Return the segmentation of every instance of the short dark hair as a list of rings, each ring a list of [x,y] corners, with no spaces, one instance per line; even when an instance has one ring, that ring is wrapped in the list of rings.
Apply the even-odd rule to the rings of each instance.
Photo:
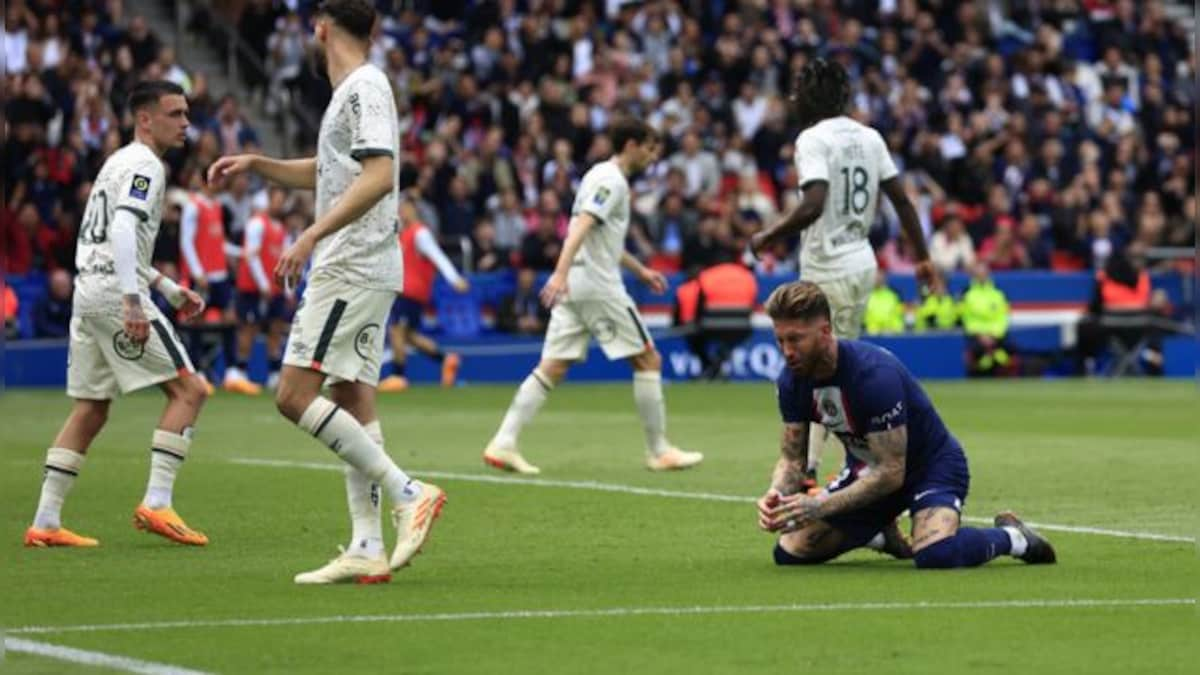
[[[806,63],[796,77],[792,101],[800,115],[802,125],[806,127],[822,120],[844,114],[849,102],[851,91],[849,77],[845,69],[840,63],[822,58],[816,58]]]
[[[164,80],[151,80],[137,83],[129,93],[127,104],[130,111],[135,113],[149,106],[156,105],[163,96],[172,95],[186,96],[185,91],[176,83]]]
[[[657,134],[653,128],[643,120],[632,117],[622,117],[612,122],[608,128],[608,135],[612,143],[613,151],[619,154],[624,150],[626,144],[631,140],[640,145],[657,138]]]
[[[363,40],[369,40],[376,18],[376,11],[374,5],[367,0],[324,0],[318,5],[317,14],[328,17],[333,20],[336,24],[356,38]]]
[[[809,320],[820,318],[830,320],[831,314],[828,299],[814,282],[796,281],[781,285],[772,292],[765,304],[765,309],[768,315],[773,321],[786,320]]]

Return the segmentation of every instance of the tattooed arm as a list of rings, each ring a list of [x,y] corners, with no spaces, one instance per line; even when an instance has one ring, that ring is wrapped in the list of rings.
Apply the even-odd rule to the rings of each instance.
[[[784,422],[781,444],[781,455],[774,469],[770,487],[758,501],[759,527],[770,532],[779,529],[771,521],[771,514],[784,495],[806,494],[807,467],[809,424],[804,422]]]
[[[802,483],[806,476],[808,452],[809,423],[784,423],[781,442],[781,456],[774,469],[771,482],[772,488],[782,495],[795,493],[801,491]]]
[[[899,426],[893,429],[867,434],[869,457],[867,461],[870,470],[845,489],[831,494],[820,505],[818,517],[825,517],[854,510],[876,501],[900,489],[903,484],[906,464],[907,426]]]
[[[903,484],[906,459],[907,435],[906,425],[867,435],[869,457],[866,462],[871,469],[845,489],[815,498],[802,495],[791,495],[780,497],[769,512],[765,529],[796,529],[811,521],[858,509],[900,489]]]

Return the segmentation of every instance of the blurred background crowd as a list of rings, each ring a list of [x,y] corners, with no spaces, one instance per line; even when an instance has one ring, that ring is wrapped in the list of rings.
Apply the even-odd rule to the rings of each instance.
[[[689,271],[741,258],[748,236],[794,206],[797,196],[792,144],[798,131],[788,110],[792,73],[814,56],[836,59],[850,70],[854,88],[850,115],[881,130],[920,214],[934,261],[945,272],[970,270],[979,261],[996,272],[1016,269],[1097,270],[1135,242],[1142,251],[1195,246],[1195,57],[1188,25],[1169,17],[1170,3],[1090,0],[379,0],[382,15],[369,56],[393,81],[402,119],[403,179],[420,217],[461,265],[472,272],[552,268],[582,173],[612,151],[603,130],[614,114],[632,114],[651,121],[665,140],[661,161],[635,180],[630,251],[660,271]],[[173,188],[154,258],[160,269],[179,274],[179,220],[188,192],[202,189],[201,171],[220,154],[259,151],[263,123],[287,129],[286,147],[309,152],[330,90],[311,46],[312,0],[231,0],[177,5],[194,34],[204,36],[212,25],[230,25],[262,68],[242,67],[229,92],[213,92],[207,75],[179,62],[169,36],[155,34],[129,0],[15,0],[4,12],[4,204],[0,211],[0,265],[10,279],[38,278],[36,324],[11,328],[23,336],[64,335],[78,222],[93,178],[107,155],[132,137],[125,95],[140,78],[167,78],[186,88],[193,122],[187,149],[167,156]],[[883,207],[870,236],[888,273],[910,273],[914,260],[893,213]],[[220,193],[228,238],[236,244],[264,185],[242,178]],[[794,241],[751,263],[759,272],[797,272]],[[293,229],[311,222],[311,195],[291,195],[287,219]],[[251,106],[262,121],[257,129],[242,109]]]

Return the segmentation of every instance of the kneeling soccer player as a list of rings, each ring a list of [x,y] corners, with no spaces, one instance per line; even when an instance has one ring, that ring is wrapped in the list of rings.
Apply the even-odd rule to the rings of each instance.
[[[918,382],[892,353],[868,343],[834,338],[828,300],[813,282],[794,282],[776,288],[765,305],[787,366],[776,382],[783,424],[782,456],[776,465],[771,486],[757,504],[761,529],[781,533],[773,555],[778,565],[818,564],[865,545],[904,558],[911,556],[918,568],[953,568],[979,566],[1001,555],[1011,555],[1028,563],[1054,563],[1057,557],[1051,544],[1010,512],[995,516],[995,528],[960,528],[961,510],[968,491],[969,476],[965,454],[957,440],[950,434]],[[837,435],[846,449],[846,469],[820,495],[813,497],[799,491],[806,466],[810,423],[820,423]],[[894,520],[907,509],[913,517],[911,549],[897,531]]]

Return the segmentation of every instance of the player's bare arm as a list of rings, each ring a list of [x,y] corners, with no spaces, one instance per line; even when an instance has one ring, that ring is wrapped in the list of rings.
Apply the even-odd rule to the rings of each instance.
[[[572,218],[569,225],[568,234],[561,251],[554,271],[547,281],[540,294],[541,301],[548,307],[552,306],[565,296],[568,290],[567,281],[568,272],[586,236],[596,224],[596,217],[586,212],[581,212]]]
[[[760,529],[771,531],[778,528],[772,527],[772,512],[778,505],[784,495],[804,493],[806,485],[806,470],[808,457],[809,423],[785,423],[782,430],[781,441],[781,455],[773,471],[770,488],[757,502]]]
[[[221,157],[210,167],[207,178],[208,182],[217,184],[240,173],[250,172],[257,173],[272,182],[288,188],[305,189],[316,189],[317,161],[315,157],[310,157],[281,160],[254,154],[242,154]]]
[[[201,313],[206,305],[204,299],[193,290],[182,287],[156,269],[139,266],[138,273],[151,289],[156,290],[164,296],[169,304],[180,312],[185,321]]]
[[[866,460],[869,470],[846,489],[818,497],[810,497],[802,494],[783,496],[771,514],[771,524],[777,529],[796,529],[813,520],[818,520],[864,507],[900,489],[903,485],[906,464],[907,426],[900,427],[867,435],[868,448]]]
[[[824,211],[828,190],[828,182],[823,180],[813,180],[804,185],[802,202],[773,226],[754,235],[751,240],[751,249],[757,256],[767,247],[782,239],[799,233],[816,222]]]
[[[342,197],[315,223],[304,232],[282,255],[274,271],[276,278],[286,285],[294,285],[298,280],[317,242],[349,225],[361,217],[378,202],[393,190],[394,158],[388,155],[378,155],[362,159],[362,171],[353,181]]]
[[[920,282],[931,289],[935,287],[938,282],[936,270],[931,262],[923,232],[916,211],[906,193],[898,176],[881,182],[881,187],[896,211],[902,228],[913,247],[917,264],[915,271],[917,277]]]
[[[629,270],[642,283],[648,286],[651,290],[657,294],[665,293],[668,287],[668,283],[665,276],[661,273],[647,267],[633,255],[626,251],[622,254],[621,265],[624,269]]]

